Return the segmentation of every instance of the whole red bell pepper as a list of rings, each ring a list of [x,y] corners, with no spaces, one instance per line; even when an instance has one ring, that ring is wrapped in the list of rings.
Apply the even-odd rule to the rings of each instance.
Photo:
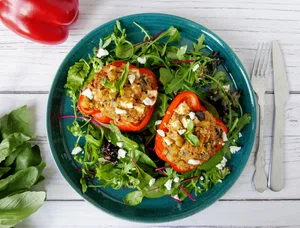
[[[79,14],[78,5],[78,0],[0,0],[0,21],[14,32],[23,37],[39,43],[48,44],[58,44],[63,42],[68,38],[69,30],[68,26],[75,22]]]
[[[154,105],[150,107],[150,109],[147,113],[143,120],[140,123],[136,124],[119,120],[120,121],[115,121],[104,115],[98,110],[95,110],[84,106],[84,97],[82,94],[79,98],[78,103],[78,107],[81,112],[86,115],[92,115],[94,119],[95,119],[102,123],[110,123],[112,122],[117,125],[120,130],[128,132],[133,131],[138,131],[144,128],[147,124],[151,118],[154,110]],[[138,68],[133,65],[130,64],[129,68],[133,69],[138,69],[140,74],[140,75],[144,75],[153,79],[153,82],[152,89],[157,90],[158,88],[157,81],[154,73],[150,70],[146,68]],[[110,67],[112,65],[118,67],[122,66],[122,64],[126,64],[126,62],[122,61],[116,61],[105,66],[106,69]],[[104,72],[105,70],[103,67],[102,71]]]
[[[192,92],[183,92],[179,94],[178,94],[175,98],[171,103],[166,112],[158,129],[163,131],[166,132],[168,131],[167,126],[175,110],[181,103],[186,102],[193,112],[200,111],[206,111],[206,109],[201,105],[200,101],[197,96],[197,95]],[[157,155],[160,159],[167,162],[171,165],[173,169],[179,172],[186,172],[191,170],[195,168],[193,168],[184,170],[179,168],[176,164],[169,161],[164,153],[165,147],[163,143],[163,138],[160,134],[156,134],[155,143],[155,148],[154,148]],[[229,132],[228,131],[225,125],[220,119],[216,118],[215,117],[216,122],[225,133]],[[213,155],[222,148],[222,144],[217,144],[214,149],[214,150],[211,155],[212,156]]]

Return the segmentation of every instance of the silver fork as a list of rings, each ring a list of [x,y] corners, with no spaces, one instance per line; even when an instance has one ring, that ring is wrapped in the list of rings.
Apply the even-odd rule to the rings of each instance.
[[[264,129],[264,112],[265,98],[264,98],[266,90],[268,79],[267,74],[268,76],[270,53],[270,43],[259,43],[255,59],[251,76],[251,82],[257,98],[257,102],[259,107],[259,136],[258,145],[255,162],[255,172],[253,177],[253,181],[255,188],[258,192],[262,192],[266,190],[267,186],[267,176],[265,172],[265,158],[263,145]]]

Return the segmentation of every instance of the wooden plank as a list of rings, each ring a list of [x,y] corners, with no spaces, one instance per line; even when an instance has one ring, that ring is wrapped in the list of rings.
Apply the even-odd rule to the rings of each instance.
[[[299,213],[300,209],[300,201],[224,201],[217,202],[205,210],[190,217],[180,220],[172,222],[160,224],[151,223],[147,224],[125,221],[102,212],[86,202],[55,202],[45,202],[44,206],[37,212],[17,227],[21,228],[31,228],[35,227],[42,228],[61,228],[66,227],[87,228],[102,228],[110,227],[115,228],[120,227],[125,228],[129,228],[172,227],[197,227],[201,226],[206,227],[225,227],[240,226],[244,227],[249,226],[255,226],[276,227],[283,226],[300,227]]]
[[[257,44],[260,41],[270,41],[275,38],[281,41],[285,56],[291,91],[300,91],[300,83],[297,77],[300,72],[300,68],[298,65],[300,53],[299,45],[300,36],[299,23],[297,23],[300,19],[300,6],[298,1],[292,1],[288,4],[284,4],[267,0],[262,3],[252,4],[252,1],[239,1],[235,2],[229,1],[185,1],[184,7],[181,1],[174,1],[170,6],[170,1],[145,1],[141,6],[139,0],[131,1],[125,4],[121,0],[107,2],[99,4],[98,0],[81,0],[80,7],[81,12],[80,19],[71,29],[69,39],[63,44],[56,46],[49,46],[33,43],[23,39],[15,35],[0,24],[0,59],[1,63],[0,74],[1,80],[0,91],[49,91],[55,73],[66,54],[80,39],[90,31],[100,25],[114,18],[130,14],[145,12],[157,12],[173,14],[191,19],[202,24],[218,34],[229,44],[242,60],[248,72],[250,72]],[[272,84],[270,81],[268,90],[273,91]]]

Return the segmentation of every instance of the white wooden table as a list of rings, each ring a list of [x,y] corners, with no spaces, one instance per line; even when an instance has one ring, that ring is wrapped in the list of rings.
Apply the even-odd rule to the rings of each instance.
[[[14,108],[27,104],[32,112],[32,122],[35,126],[37,138],[36,143],[40,145],[43,156],[47,163],[45,171],[46,180],[38,188],[47,190],[47,200],[42,208],[38,212],[17,227],[59,228],[72,227],[149,227],[236,226],[300,226],[300,73],[300,0],[216,0],[212,1],[206,0],[133,0],[129,1],[119,0],[80,0],[80,19],[71,29],[69,39],[63,44],[56,46],[47,46],[34,43],[23,39],[15,35],[0,24],[0,116]],[[263,193],[259,193],[254,190],[251,181],[254,169],[253,164],[254,156],[252,154],[246,167],[236,184],[228,191],[224,197],[207,209],[191,217],[174,222],[162,224],[143,224],[120,220],[100,211],[81,199],[79,195],[70,187],[60,174],[53,162],[46,138],[45,116],[48,93],[57,68],[70,49],[85,35],[93,29],[102,24],[117,17],[141,12],[156,12],[173,14],[193,20],[205,26],[215,32],[229,44],[237,54],[249,72],[251,68],[258,41],[280,40],[285,57],[290,86],[290,98],[286,111],[286,128],[284,142],[285,148],[286,184],[285,189],[277,193],[268,190]],[[268,165],[272,139],[273,95],[273,87],[270,81],[266,97],[267,103],[265,141],[266,158]]]

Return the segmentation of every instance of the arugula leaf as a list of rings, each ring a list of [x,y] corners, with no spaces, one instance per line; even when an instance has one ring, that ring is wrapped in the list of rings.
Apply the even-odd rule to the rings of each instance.
[[[141,191],[137,190],[138,191],[134,191],[127,194],[124,199],[124,203],[131,206],[135,206],[141,203],[143,199],[144,196],[143,195]]]
[[[165,93],[168,94],[175,93],[179,90],[180,90],[188,74],[191,69],[185,68],[186,67],[182,67],[178,69],[175,75],[175,78],[172,79],[169,84],[168,83],[165,89]]]
[[[164,86],[165,88],[171,80],[175,78],[174,77],[170,71],[171,70],[169,70],[165,68],[160,68],[159,70],[160,76],[160,80]]]
[[[28,117],[27,106],[23,106],[19,108],[15,110],[14,110],[8,114],[4,115],[0,120],[0,131],[3,139],[7,138],[10,135],[17,132],[23,133],[29,135],[27,136],[31,136],[32,134],[31,130],[28,124]]]
[[[197,52],[198,52],[202,49],[206,47],[206,45],[204,45],[205,34],[204,36],[204,34],[200,34],[202,35],[197,39],[197,43],[193,43],[194,51]]]
[[[25,219],[37,211],[42,205],[44,201],[46,196],[45,192],[24,192],[22,193],[9,196],[0,200],[0,227],[12,227],[23,221]]]
[[[187,45],[183,45],[185,46],[180,47],[177,52],[176,55],[179,60],[182,60],[183,59],[185,54],[187,50]]]
[[[0,144],[0,162],[1,162],[14,151],[16,150],[18,146],[22,145],[22,144],[30,139],[30,137],[29,136],[22,133],[13,133],[4,139]]]
[[[65,88],[67,88],[71,90],[74,94],[79,91],[84,83],[85,78],[88,76],[90,69],[90,65],[83,59],[81,59],[72,66],[69,69],[67,79],[67,83],[65,84]]]

